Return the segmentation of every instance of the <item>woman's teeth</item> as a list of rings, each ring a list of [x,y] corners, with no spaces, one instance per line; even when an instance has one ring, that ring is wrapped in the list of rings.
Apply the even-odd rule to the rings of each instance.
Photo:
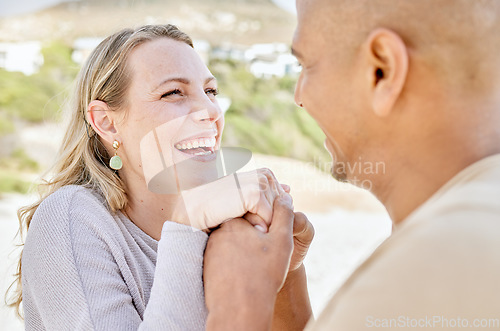
[[[213,153],[211,151],[207,151],[205,152],[200,152],[194,153],[195,156],[204,155],[209,155]]]
[[[215,137],[211,137],[213,138],[201,138],[188,141],[185,141],[181,143],[176,144],[175,147],[179,150],[187,150],[199,148],[207,148],[212,149],[215,147],[216,141]],[[204,150],[194,153],[194,155],[207,155],[213,153],[213,150],[203,151]]]

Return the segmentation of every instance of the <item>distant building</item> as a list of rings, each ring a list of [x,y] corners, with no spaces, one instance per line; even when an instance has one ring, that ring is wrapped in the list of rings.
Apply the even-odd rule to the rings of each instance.
[[[280,77],[280,78],[291,75],[296,75],[300,72],[300,68],[296,59],[293,55],[285,53],[284,54],[263,56],[260,56],[253,60],[249,68],[250,71],[255,77],[262,78]]]
[[[72,59],[75,63],[79,64],[83,64],[90,54],[98,45],[104,38],[88,37],[84,38],[79,38],[74,41],[73,46]]]
[[[295,57],[291,55],[289,45],[282,43],[270,43],[266,44],[255,44],[250,46],[246,46],[226,44],[215,48],[212,51],[211,57],[217,59],[230,60],[247,63],[249,67],[249,71],[256,77],[262,78],[281,77],[289,75],[296,75],[300,72],[300,68]]]
[[[17,72],[21,72],[27,75],[31,75],[37,72],[42,65],[44,60],[41,51],[42,47],[41,42],[35,41],[30,42],[8,43],[0,43],[0,67],[8,71]]]
[[[230,60],[238,62],[248,62],[245,57],[245,53],[248,48],[244,46],[225,43],[219,46],[213,48],[211,54],[211,58],[215,59],[224,60]]]
[[[245,52],[245,58],[248,63],[259,57],[263,57],[288,53],[290,53],[290,47],[283,43],[268,43],[266,44],[255,44],[248,48]]]

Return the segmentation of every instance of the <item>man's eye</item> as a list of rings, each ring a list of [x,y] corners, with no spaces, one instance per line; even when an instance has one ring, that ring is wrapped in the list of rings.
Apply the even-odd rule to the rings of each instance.
[[[166,93],[161,96],[162,98],[167,97],[173,95],[181,94],[181,91],[179,89],[175,89],[175,90],[170,91]]]
[[[206,94],[212,94],[214,96],[218,95],[219,93],[218,89],[214,89],[211,88],[207,89],[205,91]]]

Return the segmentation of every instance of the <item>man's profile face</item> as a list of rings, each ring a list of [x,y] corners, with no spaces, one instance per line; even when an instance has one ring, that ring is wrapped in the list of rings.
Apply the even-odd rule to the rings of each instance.
[[[347,171],[350,160],[356,160],[361,131],[360,124],[363,120],[359,105],[360,96],[354,88],[359,75],[356,71],[355,57],[345,54],[351,54],[342,43],[334,40],[346,40],[345,29],[338,28],[334,18],[326,17],[323,9],[324,3],[331,1],[319,0],[297,0],[298,23],[293,40],[292,49],[303,68],[296,87],[295,98],[297,104],[301,104],[316,121],[326,135],[325,146],[333,158],[332,176],[338,180],[344,181],[350,178]],[[335,33],[342,34],[340,38],[335,37]],[[343,6],[337,5],[339,11]],[[336,6],[330,3],[329,7]]]

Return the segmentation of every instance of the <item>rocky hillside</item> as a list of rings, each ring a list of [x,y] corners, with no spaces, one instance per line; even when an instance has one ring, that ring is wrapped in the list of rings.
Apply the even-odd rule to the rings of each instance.
[[[4,18],[0,18],[0,41],[38,40],[59,39],[70,41],[76,37],[89,36],[105,36],[120,28],[155,23],[172,23],[177,25],[196,39],[205,39],[214,44],[225,42],[248,44],[263,42],[290,42],[295,24],[295,16],[281,9],[268,0],[113,0],[82,0],[62,4],[36,13]]]

